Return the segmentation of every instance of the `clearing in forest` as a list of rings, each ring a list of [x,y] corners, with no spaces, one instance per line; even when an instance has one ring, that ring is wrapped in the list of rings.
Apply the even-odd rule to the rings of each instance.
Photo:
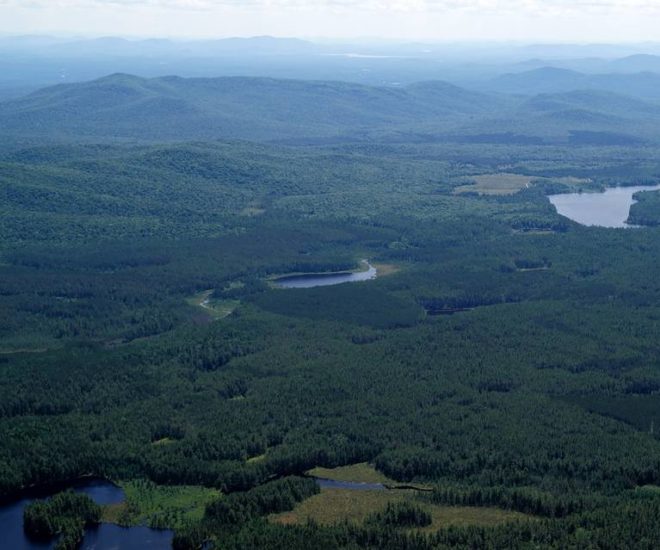
[[[186,300],[188,304],[194,306],[202,308],[205,311],[214,319],[221,319],[230,315],[239,305],[239,300],[214,300],[212,297],[213,293],[213,289],[211,289],[194,295]]]
[[[339,522],[347,521],[358,524],[364,522],[371,514],[384,510],[388,504],[407,501],[416,504],[431,514],[433,522],[428,527],[414,529],[421,531],[432,532],[448,526],[478,525],[485,526],[494,526],[510,521],[518,520],[531,517],[518,512],[508,511],[495,508],[448,506],[433,504],[422,499],[416,490],[360,490],[324,488],[320,493],[304,500],[291,511],[270,515],[269,521],[285,525],[304,524],[311,520],[323,525],[329,525]]]
[[[407,483],[403,484],[392,479],[379,472],[370,463],[364,462],[341,467],[329,468],[317,467],[306,472],[306,474],[314,477],[336,481],[356,483],[368,483],[370,484],[379,483],[389,488],[396,488],[400,487],[413,488],[423,491],[430,490],[430,487],[416,483]]]
[[[153,528],[179,528],[191,521],[198,521],[202,519],[206,506],[211,502],[220,497],[220,491],[198,486],[161,486],[148,481],[137,480],[118,483],[126,493],[126,501],[119,504],[104,506],[102,521],[126,526],[147,525]]]
[[[457,194],[469,192],[474,192],[485,195],[507,195],[514,194],[521,190],[530,186],[534,178],[530,176],[508,173],[500,173],[496,174],[488,174],[472,176],[471,179],[475,181],[475,184],[469,184],[458,187],[453,191]]]
[[[306,472],[309,476],[337,481],[360,483],[380,483],[384,485],[394,485],[398,483],[379,472],[370,464],[364,462],[335,468],[329,468],[317,467]]]

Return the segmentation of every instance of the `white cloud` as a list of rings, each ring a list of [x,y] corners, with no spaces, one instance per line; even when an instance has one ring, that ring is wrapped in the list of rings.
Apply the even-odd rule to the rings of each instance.
[[[558,14],[576,12],[627,12],[660,10],[660,0],[0,0],[0,6],[44,8],[63,7],[86,7],[115,6],[149,8],[198,9],[210,9],[229,6],[248,8],[256,7],[265,8],[341,8],[355,10],[404,11],[452,11],[554,13]]]

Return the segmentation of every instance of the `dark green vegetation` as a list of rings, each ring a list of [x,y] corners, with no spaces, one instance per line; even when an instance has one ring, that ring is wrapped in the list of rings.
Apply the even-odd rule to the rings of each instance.
[[[560,139],[544,139],[560,126],[547,125],[528,135],[530,120],[508,112],[508,124],[526,128],[495,136],[483,120],[450,140],[437,139],[441,120],[462,119],[468,110],[489,111],[445,85],[420,85],[392,92],[345,85],[232,81],[280,102],[274,86],[329,112],[316,127],[316,111],[297,120],[281,110],[251,111],[263,98],[244,95],[242,108],[223,99],[222,123],[202,113],[214,131],[207,134],[201,121],[162,109],[162,89],[198,107],[216,96],[218,81],[197,81],[184,94],[179,78],[151,81],[115,76],[90,84],[48,90],[0,108],[3,124],[13,123],[0,156],[0,494],[17,494],[24,488],[91,474],[135,483],[135,505],[124,518],[177,529],[176,546],[193,547],[208,539],[221,548],[279,548],[606,547],[651,547],[658,538],[660,451],[658,432],[660,312],[660,229],[622,230],[581,227],[557,215],[545,196],[547,192],[659,181],[660,155],[653,145],[612,144],[600,123],[574,116]],[[424,520],[423,511],[396,508],[360,525],[282,525],[267,522],[267,514],[289,510],[318,490],[312,481],[296,477],[315,466],[333,467],[367,462],[394,481],[432,487],[421,504],[502,509],[534,517],[498,526],[458,526],[423,535],[400,525]],[[370,282],[301,290],[278,290],[266,282],[270,275],[354,269],[361,258],[399,268]],[[480,175],[517,174],[531,178],[530,186],[508,195],[455,194]],[[307,146],[224,141],[181,143],[173,138],[236,136],[223,130],[234,127],[262,138],[293,136]],[[611,96],[575,93],[544,103],[544,113],[583,104],[612,113]],[[216,317],[190,299],[207,291],[215,304],[232,303],[233,313]],[[153,486],[203,486],[226,493],[207,502],[180,487],[161,491]],[[168,138],[170,144],[111,142],[111,129],[118,136]],[[59,117],[70,111],[94,118],[65,125]],[[619,102],[620,114],[641,108],[638,99]],[[428,104],[448,118],[423,120]],[[436,106],[438,89],[457,103]],[[54,141],[54,127],[66,130],[66,141]],[[589,145],[566,147],[570,135]],[[655,108],[643,106],[649,129]],[[332,145],[314,139],[333,133]],[[496,99],[510,106],[520,99]]]
[[[630,212],[628,223],[632,224],[648,226],[660,226],[660,198],[657,193],[639,192],[634,195],[634,198],[637,202],[632,205]]]
[[[386,507],[384,511],[375,513],[374,515],[367,519],[367,522],[384,526],[413,527],[425,527],[432,523],[432,515],[420,506],[405,502],[393,504],[389,503]]]
[[[99,523],[101,516],[101,507],[94,503],[88,496],[67,491],[60,493],[45,501],[38,501],[26,507],[24,513],[24,530],[34,539],[48,540],[58,536],[56,548],[60,550],[69,550],[77,548],[82,540],[85,526]]]
[[[319,488],[315,481],[308,478],[288,477],[259,486],[245,492],[239,492],[233,493],[224,498],[219,499],[207,506],[204,516],[200,521],[180,530],[173,542],[174,549],[185,549],[201,547],[207,539],[216,539],[221,545],[224,539],[231,538],[233,534],[241,533],[242,527],[268,514],[290,510],[299,502],[319,492]]]
[[[358,527],[347,524],[321,528],[313,524],[285,527],[262,523],[245,530],[241,534],[228,540],[220,547],[235,550],[250,548],[303,550],[312,547],[326,550],[338,548],[403,549],[427,550],[453,548],[467,549],[482,548],[541,548],[545,549],[564,548],[639,548],[650,550],[656,547],[658,538],[657,519],[660,509],[657,497],[642,498],[591,513],[571,517],[561,522],[545,520],[509,523],[496,528],[472,527],[449,527],[431,535],[412,535],[395,527],[366,526]]]

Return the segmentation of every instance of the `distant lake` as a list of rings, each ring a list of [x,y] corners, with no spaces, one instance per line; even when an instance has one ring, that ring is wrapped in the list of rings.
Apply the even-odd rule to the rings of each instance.
[[[377,269],[366,262],[368,269],[363,271],[355,272],[342,272],[322,274],[307,274],[288,276],[278,278],[273,281],[276,287],[289,289],[298,288],[309,288],[323,286],[328,286],[351,282],[355,282],[364,281],[376,278],[377,274]]]
[[[173,536],[172,531],[156,530],[145,527],[134,527],[126,528],[111,524],[103,523],[86,531],[80,550],[157,550],[170,548]],[[45,543],[29,539],[23,530],[23,510],[29,504],[40,498],[45,498],[58,491],[50,491],[20,499],[0,506],[0,548],[15,550],[52,550],[55,546],[55,540]],[[86,494],[100,505],[117,504],[123,502],[125,497],[123,489],[103,480],[89,480],[73,484],[70,488],[76,492]]]
[[[640,191],[653,191],[660,190],[660,185],[650,186],[616,187],[607,189],[601,193],[591,193],[591,192],[550,195],[549,200],[555,207],[558,213],[582,225],[616,228],[634,227],[626,224],[632,204],[636,202],[633,198],[634,194]]]

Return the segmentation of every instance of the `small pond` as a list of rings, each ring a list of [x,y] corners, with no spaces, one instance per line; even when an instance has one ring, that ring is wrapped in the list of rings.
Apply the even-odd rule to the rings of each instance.
[[[273,280],[274,285],[279,288],[293,289],[296,288],[308,288],[341,284],[351,282],[367,281],[376,278],[377,274],[376,268],[365,262],[367,269],[362,271],[352,272],[342,272],[319,274],[304,274],[280,277]]]
[[[382,483],[366,483],[346,481],[340,481],[321,478],[314,478],[319,486],[322,488],[341,489],[360,490],[385,490],[386,488]]]
[[[587,192],[550,195],[549,200],[555,207],[558,213],[582,225],[615,228],[635,227],[627,224],[630,208],[635,201],[632,196],[639,191],[653,191],[660,190],[660,185],[654,186],[640,186],[607,188],[603,193],[595,193]]]
[[[171,548],[173,532],[164,530],[154,530],[147,527],[138,527],[124,528],[116,525],[104,523],[86,531],[81,549],[86,550],[159,550]],[[27,537],[23,530],[23,510],[30,503],[40,498],[45,498],[66,488],[60,488],[48,491],[33,491],[23,498],[0,505],[0,548],[15,550],[49,550],[55,547],[55,541],[48,543],[34,541]],[[72,484],[68,487],[77,492],[86,494],[99,505],[118,504],[124,501],[125,496],[122,489],[104,480],[90,479]]]

